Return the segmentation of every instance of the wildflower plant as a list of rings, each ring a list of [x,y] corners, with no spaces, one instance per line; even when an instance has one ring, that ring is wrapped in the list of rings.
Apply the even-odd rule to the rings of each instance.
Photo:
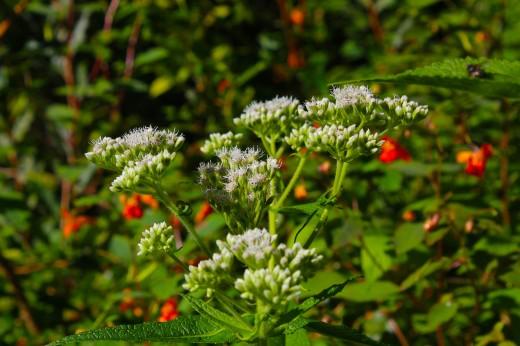
[[[243,342],[265,344],[273,338],[288,338],[295,333],[304,333],[307,329],[360,344],[373,345],[377,343],[344,327],[331,327],[326,324],[308,319],[302,315],[317,304],[341,291],[349,281],[334,285],[302,302],[303,283],[313,277],[326,258],[311,246],[325,228],[329,210],[340,193],[349,163],[361,157],[377,154],[384,142],[383,136],[387,131],[413,124],[427,116],[427,107],[408,100],[405,96],[379,99],[365,86],[348,86],[333,89],[330,97],[311,100],[302,104],[293,97],[277,97],[270,101],[252,102],[235,121],[235,125],[251,130],[263,145],[263,150],[252,147],[241,150],[237,145],[242,136],[232,132],[211,135],[200,150],[208,155],[216,155],[216,161],[202,163],[198,170],[198,182],[212,208],[223,215],[227,228],[225,238],[217,241],[213,253],[195,230],[179,205],[167,194],[162,180],[184,141],[184,136],[175,131],[141,128],[115,139],[105,137],[97,140],[86,158],[99,165],[118,173],[111,186],[112,191],[126,191],[152,194],[176,215],[207,254],[207,258],[196,265],[186,266],[184,258],[178,258],[172,228],[163,222],[155,224],[143,232],[138,248],[138,255],[168,254],[185,269],[183,287],[187,292],[185,298],[199,315],[192,317],[180,317],[170,322],[167,329],[155,324],[132,326],[134,338],[128,337],[128,326],[87,333],[67,339],[72,341],[93,338],[102,339],[104,335],[122,335],[118,339],[140,341],[179,341],[215,343]],[[336,163],[336,175],[329,188],[316,203],[292,207],[312,209],[308,221],[318,219],[308,231],[294,230],[291,239],[284,240],[282,211],[287,198],[293,189],[311,152],[321,153]],[[293,154],[300,160],[286,183],[280,171],[280,157],[285,154]]]

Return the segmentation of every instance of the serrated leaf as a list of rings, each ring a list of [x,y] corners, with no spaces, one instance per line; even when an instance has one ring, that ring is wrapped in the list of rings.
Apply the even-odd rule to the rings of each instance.
[[[242,332],[250,333],[254,330],[245,322],[230,315],[210,306],[208,303],[201,299],[199,299],[189,295],[184,296],[184,297],[196,311],[220,325],[226,328],[233,330],[237,332]]]
[[[339,284],[335,284],[325,289],[319,293],[315,295],[308,298],[296,307],[292,309],[280,317],[278,324],[283,330],[283,324],[287,323],[291,321],[325,300],[329,298],[334,296],[342,291],[346,285],[352,282],[358,278],[356,277],[352,277]]]
[[[140,324],[128,325],[124,325],[108,328],[97,329],[66,337],[49,344],[49,346],[55,346],[84,341],[106,341],[155,342],[176,342],[199,343],[223,343],[237,341],[232,332],[220,326],[218,326],[202,316],[188,316],[184,317],[180,317],[170,322],[152,322]]]
[[[301,328],[294,332],[285,336],[285,345],[287,345],[310,346],[311,344],[308,335],[307,331],[305,329]]]
[[[307,330],[338,339],[349,342],[348,345],[358,345],[381,346],[386,345],[370,338],[353,329],[347,327],[342,325],[335,325],[314,321],[313,321],[308,323],[305,327]]]
[[[520,61],[512,61],[493,59],[477,58],[466,58],[464,59],[450,59],[427,66],[414,69],[395,75],[352,81],[339,82],[334,84],[340,84],[362,82],[384,82],[400,84],[415,84],[440,87],[456,90],[462,90],[490,97],[502,98],[503,97],[520,98]],[[469,65],[473,65],[482,72],[473,78],[468,71]]]

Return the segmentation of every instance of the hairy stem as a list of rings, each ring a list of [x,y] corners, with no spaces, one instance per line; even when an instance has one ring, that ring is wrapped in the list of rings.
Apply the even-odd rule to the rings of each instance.
[[[307,153],[300,156],[300,160],[297,167],[294,172],[288,184],[278,199],[273,202],[270,207],[269,214],[269,230],[271,234],[276,234],[276,218],[278,213],[277,209],[281,207],[294,187],[298,180],[302,172],[304,166],[307,159]]]
[[[341,191],[344,179],[348,170],[348,163],[338,161],[337,163],[335,176],[331,191],[331,197],[337,197]],[[318,223],[316,227],[309,237],[305,242],[303,246],[304,248],[308,248],[312,243],[316,237],[321,231],[323,227],[326,224],[328,217],[330,207],[325,207],[322,212]]]
[[[177,263],[182,267],[185,272],[189,272],[189,268],[180,258],[175,255],[174,251],[170,251],[172,252],[168,252],[168,255]]]
[[[160,201],[175,215],[190,234],[192,235],[199,246],[209,257],[211,254],[209,250],[205,245],[200,237],[197,233],[194,227],[191,223],[185,216],[181,214],[179,210],[170,200],[167,194],[161,186],[155,186],[154,189],[157,196]]]

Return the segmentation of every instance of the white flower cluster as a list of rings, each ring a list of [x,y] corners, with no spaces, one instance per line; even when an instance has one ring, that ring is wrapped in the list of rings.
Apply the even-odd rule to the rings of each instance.
[[[222,149],[236,146],[242,138],[244,136],[241,134],[235,134],[230,131],[226,133],[211,133],[209,139],[205,141],[201,148],[201,152],[207,155],[215,155],[218,151]]]
[[[256,269],[268,266],[268,261],[272,254],[274,249],[273,245],[277,237],[276,235],[272,235],[264,229],[255,228],[241,235],[234,235],[228,234],[226,240],[229,248],[236,257],[250,268]]]
[[[298,100],[292,97],[287,97],[276,97],[271,100],[261,102],[255,101],[245,108],[240,117],[233,119],[236,125],[248,128],[261,138],[272,138],[276,139],[282,136],[288,132],[293,121],[297,119],[297,110],[300,104]]]
[[[175,157],[177,152],[183,144],[185,140],[184,136],[175,131],[165,130],[158,130],[152,127],[143,127],[131,131],[121,137],[115,138],[103,137],[95,141],[91,152],[86,153],[87,159],[104,168],[120,172],[122,174],[115,179],[111,187],[112,191],[134,190],[141,184],[146,184],[148,180],[152,181],[160,178],[169,166]]]
[[[129,191],[134,191],[137,187],[147,182],[143,181],[150,177],[160,177],[169,166],[176,156],[176,152],[170,153],[166,149],[164,151],[154,155],[150,154],[146,154],[137,161],[129,161],[120,174],[111,184],[110,190],[114,192]]]
[[[156,223],[148,229],[143,232],[140,240],[138,246],[138,255],[145,255],[161,253],[167,253],[175,249],[175,239],[173,235],[173,231],[172,227],[163,222],[160,223]]]
[[[223,242],[218,241],[217,244],[219,248],[220,252],[214,253],[211,259],[205,260],[198,263],[198,266],[189,265],[189,273],[185,275],[185,283],[183,284],[183,288],[192,292],[201,289],[206,290],[206,296],[211,297],[216,289],[233,280],[231,274],[234,262],[234,256],[226,247]]]
[[[295,151],[304,146],[312,151],[323,152],[327,152],[334,158],[342,162],[350,162],[362,155],[366,155],[377,152],[384,142],[379,139],[379,133],[372,133],[369,128],[366,130],[361,127],[360,131],[356,125],[351,125],[347,127],[340,125],[327,125],[317,128],[306,124],[301,127],[292,131],[290,135],[286,137],[286,141]]]
[[[276,236],[270,235],[266,229],[248,229],[243,235],[228,235],[226,241],[218,241],[217,244],[221,252],[216,254],[218,261],[214,259],[201,262],[198,267],[190,267],[190,272],[185,276],[186,282],[183,288],[193,291],[206,288],[208,296],[218,287],[232,286],[240,292],[242,298],[253,301],[261,301],[266,312],[283,310],[286,304],[300,295],[302,289],[301,284],[313,275],[322,259],[322,256],[317,254],[315,249],[303,249],[299,243],[295,243],[292,247],[288,247],[284,244],[275,245]],[[230,255],[247,266],[244,272],[232,277],[231,269],[233,262]],[[225,266],[221,265],[225,257]],[[222,275],[216,278],[216,272]],[[222,273],[224,269],[228,271]]]
[[[377,101],[371,91],[365,86],[358,86],[348,85],[344,87],[336,87],[332,89],[332,95],[335,100],[335,108],[343,108],[351,106],[366,104],[372,104]]]
[[[408,100],[406,96],[391,98],[379,99],[374,96],[366,86],[349,86],[334,88],[331,93],[332,98],[313,99],[305,103],[304,107],[299,108],[298,115],[305,124],[293,129],[290,134],[285,137],[285,141],[296,151],[304,147],[316,151],[328,152],[332,157],[344,162],[349,162],[362,155],[368,155],[377,152],[382,144],[379,131],[408,125],[425,117],[428,111],[427,107]]]
[[[407,125],[411,123],[424,118],[428,112],[428,107],[424,105],[419,105],[417,102],[408,100],[407,96],[400,96],[402,97],[384,98],[380,104],[384,114],[390,114],[394,116],[387,116],[387,122],[394,126]]]
[[[248,228],[256,227],[261,220],[270,199],[275,195],[275,176],[280,164],[273,158],[261,160],[262,152],[254,147],[243,150],[236,148],[224,148],[216,153],[221,163],[204,163],[199,166],[199,180],[209,201],[216,210],[222,212],[232,233],[241,233]]]

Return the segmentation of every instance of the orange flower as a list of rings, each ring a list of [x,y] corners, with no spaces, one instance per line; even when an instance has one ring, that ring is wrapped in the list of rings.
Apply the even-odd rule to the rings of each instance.
[[[142,194],[138,196],[140,196],[140,201],[145,204],[154,209],[156,209],[159,207],[159,203],[158,202],[152,195]]]
[[[299,8],[295,8],[291,10],[290,15],[290,20],[291,24],[296,25],[294,26],[299,26],[303,25],[305,17],[305,14],[303,10]]]
[[[457,154],[456,159],[458,163],[466,163],[465,171],[467,174],[472,175],[478,177],[482,177],[486,169],[487,161],[492,155],[492,146],[489,144],[483,144],[480,148],[472,151],[462,151]]]
[[[409,209],[402,214],[402,218],[404,221],[411,222],[415,220],[415,213]]]
[[[295,187],[294,194],[295,198],[298,200],[304,200],[307,198],[308,194],[308,193],[304,184],[302,183]]]
[[[209,203],[210,202],[205,201],[202,205],[200,209],[196,215],[194,220],[197,225],[203,222],[207,217],[213,213],[213,209]]]
[[[132,196],[128,197],[124,195],[120,195],[119,200],[123,205],[123,209],[122,213],[123,217],[127,220],[138,219],[142,217],[144,212],[142,206],[143,204],[155,209],[159,208],[159,203],[152,195],[142,194],[133,194]]]
[[[123,297],[119,305],[119,308],[120,312],[124,313],[130,309],[134,308],[135,304],[135,300],[134,299],[131,295],[131,289],[127,288],[126,287],[123,291]]]
[[[321,174],[329,174],[331,169],[331,162],[327,160],[320,164],[318,169]]]
[[[219,81],[217,85],[217,90],[219,93],[223,93],[225,91],[231,86],[231,82],[230,81],[226,79],[223,79]]]
[[[160,310],[160,316],[158,320],[160,322],[165,322],[173,320],[177,318],[180,314],[178,310],[178,306],[177,302],[174,298],[170,298],[166,300],[166,301],[162,306]]]
[[[379,160],[384,163],[390,163],[400,159],[406,161],[410,161],[411,157],[407,150],[400,145],[397,141],[393,139],[388,136],[383,136],[382,138],[384,141],[380,155]]]
[[[76,215],[70,214],[67,210],[63,209],[61,212],[62,218],[63,230],[63,234],[65,238],[69,238],[73,233],[77,233],[81,227],[87,224],[91,223],[91,219],[86,216]]]

